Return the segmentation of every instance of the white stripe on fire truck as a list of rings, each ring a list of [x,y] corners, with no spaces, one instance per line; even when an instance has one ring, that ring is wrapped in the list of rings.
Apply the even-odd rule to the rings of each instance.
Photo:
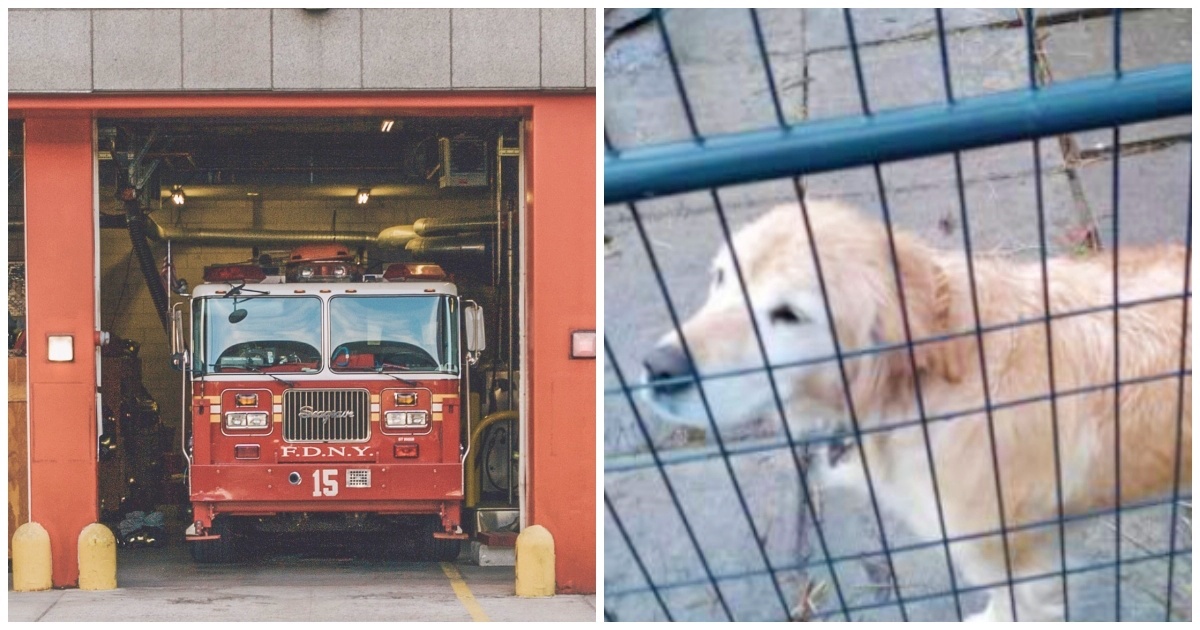
[[[439,402],[436,402],[432,404],[432,411],[435,412],[441,412],[443,409],[443,404]]]
[[[273,413],[278,414],[282,413],[283,409],[283,408],[282,404],[274,404],[272,410]]]
[[[376,413],[380,412],[380,404],[378,403],[372,403],[370,406],[370,410],[372,413]]]
[[[221,409],[220,405],[212,405],[210,409],[210,413],[213,414],[219,414],[221,413]]]

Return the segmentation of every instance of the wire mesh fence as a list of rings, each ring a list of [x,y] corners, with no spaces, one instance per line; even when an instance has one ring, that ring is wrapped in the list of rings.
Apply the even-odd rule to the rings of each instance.
[[[606,176],[605,617],[609,620],[951,620],[976,615],[999,619],[1190,620],[1190,261],[1191,257],[1190,66],[1190,49],[1190,12],[1082,10],[713,11],[649,10],[606,15]]]

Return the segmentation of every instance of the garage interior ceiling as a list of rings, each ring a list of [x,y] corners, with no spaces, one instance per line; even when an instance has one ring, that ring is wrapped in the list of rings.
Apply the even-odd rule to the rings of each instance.
[[[99,145],[101,187],[112,187],[124,173],[123,165],[145,149],[142,164],[159,163],[147,185],[168,201],[173,187],[182,185],[188,199],[233,200],[256,194],[268,199],[353,199],[359,189],[370,188],[372,198],[446,198],[484,195],[487,187],[443,188],[438,187],[438,137],[491,139],[500,134],[514,136],[518,127],[512,119],[377,116],[352,118],[290,119],[217,118],[174,120],[100,121]],[[380,131],[384,120],[395,121],[389,132]]]

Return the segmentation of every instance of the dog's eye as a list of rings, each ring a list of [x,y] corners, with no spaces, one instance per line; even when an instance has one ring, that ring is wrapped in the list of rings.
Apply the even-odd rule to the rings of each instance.
[[[783,305],[775,308],[769,313],[770,321],[774,324],[782,323],[787,324],[800,324],[807,323],[811,320],[802,313],[797,312],[787,305]]]

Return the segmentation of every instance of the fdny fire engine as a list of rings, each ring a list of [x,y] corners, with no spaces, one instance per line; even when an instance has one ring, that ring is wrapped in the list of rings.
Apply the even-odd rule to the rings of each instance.
[[[185,369],[191,420],[185,446],[192,517],[187,533],[193,558],[199,562],[227,562],[236,558],[236,541],[257,531],[338,531],[342,529],[382,532],[429,558],[453,559],[462,539],[463,461],[469,450],[466,398],[469,370],[483,348],[482,308],[459,297],[455,284],[437,264],[396,263],[379,274],[368,274],[344,246],[325,245],[300,247],[282,264],[238,264],[210,266],[191,296],[190,352],[184,347],[181,311],[173,310],[175,359]]]

